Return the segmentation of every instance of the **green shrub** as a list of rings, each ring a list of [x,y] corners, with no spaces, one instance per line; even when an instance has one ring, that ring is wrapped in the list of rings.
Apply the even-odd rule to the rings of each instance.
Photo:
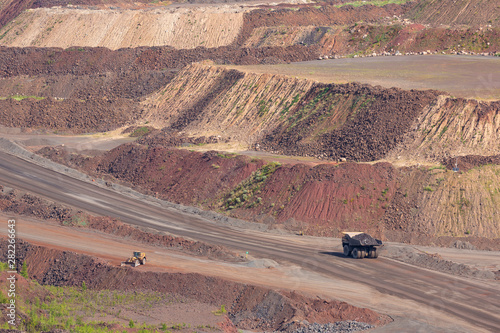
[[[0,262],[0,272],[2,271],[6,271],[10,268],[8,268],[8,263]]]
[[[0,291],[0,304],[5,304],[9,303],[9,299],[3,294],[4,293]]]
[[[221,305],[221,308],[214,312],[215,315],[222,315],[228,312],[226,310],[225,308],[225,305]]]
[[[24,260],[20,274],[22,276],[25,278],[28,278],[27,265],[25,261]]]
[[[137,128],[130,134],[130,137],[140,137],[145,135],[149,133],[150,132],[150,128],[146,126],[141,127]]]

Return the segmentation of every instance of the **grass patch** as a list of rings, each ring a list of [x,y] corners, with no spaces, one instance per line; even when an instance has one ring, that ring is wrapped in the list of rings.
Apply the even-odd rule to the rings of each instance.
[[[47,97],[34,96],[32,95],[28,96],[24,95],[20,95],[16,94],[17,95],[11,95],[7,97],[0,97],[0,100],[15,99],[13,100],[20,101],[26,99],[44,100]]]
[[[442,165],[438,165],[440,166],[433,166],[428,169],[430,171],[438,169],[441,170],[446,170],[446,167]]]
[[[144,126],[143,127],[139,127],[134,130],[129,136],[132,137],[141,137],[147,134],[151,131],[150,127]]]
[[[1,272],[9,270],[8,263],[0,262],[0,272]]]
[[[226,308],[225,310],[225,305],[221,305],[221,308],[215,311],[214,312],[215,315],[219,316],[227,313]]]
[[[246,208],[251,208],[261,203],[262,199],[260,198],[253,199],[254,195],[260,192],[260,190],[269,176],[273,174],[282,165],[276,162],[272,162],[265,165],[259,170],[254,173],[226,196],[224,206],[229,210],[243,206],[246,202],[250,204]]]
[[[119,318],[123,323],[123,329],[135,327],[141,332],[157,332],[161,329],[159,325],[147,325],[143,323],[138,323],[121,315],[121,310],[134,311],[138,308],[146,309],[161,305],[169,304],[179,301],[163,293],[149,292],[130,292],[103,290],[93,290],[77,287],[40,286],[36,281],[30,281],[29,293],[16,294],[16,303],[18,312],[23,314],[23,319],[16,329],[30,333],[46,331],[62,330],[70,332],[94,332],[98,333],[117,332],[116,328],[108,328],[107,324],[101,321],[88,319],[88,318],[111,317],[117,319],[112,322],[117,323]],[[0,304],[6,296],[0,291]],[[10,328],[8,324],[1,328]],[[185,324],[180,328],[186,328]]]
[[[265,100],[261,100],[258,104],[258,116],[261,117],[268,113],[269,109]]]
[[[63,221],[63,225],[70,226],[81,226],[83,227],[87,225],[88,223],[88,222],[87,218],[83,215],[78,214],[73,216],[70,219]]]
[[[229,153],[227,154],[217,153],[217,156],[220,158],[230,159],[235,157],[238,155],[235,153]]]

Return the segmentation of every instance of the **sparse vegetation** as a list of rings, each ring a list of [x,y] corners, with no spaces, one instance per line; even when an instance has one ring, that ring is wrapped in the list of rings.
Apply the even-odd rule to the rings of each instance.
[[[145,135],[149,133],[151,130],[149,127],[145,126],[141,127],[139,127],[134,130],[129,136],[132,137],[140,137]]]
[[[226,308],[225,310],[225,305],[221,305],[220,309],[219,309],[215,311],[214,310],[214,314],[219,316],[227,313]]]
[[[21,95],[11,95],[7,97],[0,97],[0,100],[4,100],[11,99],[18,101],[21,101],[25,99],[32,99],[39,100],[43,100],[47,97],[36,96],[30,95],[31,96]]]
[[[7,271],[8,269],[8,263],[6,262],[0,262],[0,272]]]
[[[436,169],[439,170],[446,170],[446,167],[442,165],[437,165],[439,166],[433,166],[428,169],[429,171],[436,170]]]
[[[274,173],[282,164],[276,162],[272,162],[265,165],[246,180],[244,181],[227,196],[226,197],[225,205],[226,209],[232,209],[237,208],[241,206],[246,202],[248,203],[253,198],[254,194],[258,192],[268,177]],[[257,198],[246,207],[251,208],[260,203],[262,200]]]
[[[118,319],[127,321],[123,328],[137,328],[141,332],[156,332],[160,330],[166,331],[166,326],[140,324],[130,318],[123,317],[120,310],[127,309],[134,312],[137,307],[148,308],[155,305],[168,304],[179,301],[167,294],[156,292],[132,292],[101,290],[88,290],[84,281],[81,288],[69,287],[41,286],[35,281],[30,281],[29,293],[22,293],[16,297],[17,311],[26,315],[27,320],[23,320],[17,329],[23,330],[29,333],[34,333],[44,331],[52,331],[58,329],[79,333],[92,332],[103,333],[116,332],[116,329],[108,328],[108,325],[98,320],[92,320],[88,318],[112,317],[117,319],[111,322],[116,324]],[[189,324],[183,323],[171,325],[171,329],[181,329],[190,328]],[[7,299],[0,290],[0,303],[5,303]],[[0,267],[5,267],[6,263],[0,263]],[[226,309],[222,307],[220,311]]]
[[[70,226],[85,226],[88,224],[88,220],[86,216],[83,214],[75,214],[77,215],[73,215],[70,219],[63,221],[63,225]]]
[[[28,278],[28,276],[27,265],[25,261],[23,261],[22,267],[20,273],[20,275],[24,277],[24,278]]]

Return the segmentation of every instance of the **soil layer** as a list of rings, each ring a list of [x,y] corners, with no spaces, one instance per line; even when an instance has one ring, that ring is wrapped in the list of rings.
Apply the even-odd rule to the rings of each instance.
[[[176,295],[217,306],[225,305],[230,319],[238,328],[245,329],[274,330],[294,330],[298,320],[307,320],[312,322],[325,323],[346,320],[356,320],[377,325],[385,324],[391,320],[386,316],[380,315],[371,310],[357,308],[343,302],[313,298],[294,292],[277,291],[196,274],[144,272],[128,267],[123,268],[111,266],[99,259],[74,253],[35,246],[19,240],[17,246],[18,265],[25,261],[29,269],[30,277],[45,285],[80,287],[84,281],[88,288],[100,290],[106,289],[117,290],[153,291]],[[0,252],[4,256],[7,243],[5,239],[1,239],[2,246]]]

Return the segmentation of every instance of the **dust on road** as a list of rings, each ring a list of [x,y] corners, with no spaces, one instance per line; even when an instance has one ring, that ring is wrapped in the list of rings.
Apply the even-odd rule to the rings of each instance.
[[[192,257],[178,252],[144,244],[81,228],[64,227],[55,223],[17,216],[18,237],[33,244],[61,250],[67,250],[99,257],[114,265],[118,265],[135,250],[139,249],[147,253],[148,265],[135,268],[141,270],[163,272],[192,272],[278,289],[296,290],[323,297],[345,301],[351,304],[370,308],[380,312],[407,318],[427,327],[432,331],[439,326],[441,331],[460,329],[466,331],[469,324],[448,316],[434,308],[423,306],[412,301],[381,293],[366,285],[350,281],[330,278],[294,265],[283,264],[277,265],[265,265],[266,261],[250,258],[254,264],[233,264]],[[336,246],[336,239],[320,239],[304,237],[298,241],[304,245],[329,248]],[[273,238],[282,239],[286,242],[294,242],[289,236],[272,235]],[[0,230],[0,235],[5,236],[7,230]],[[9,217],[1,213],[0,218],[6,219]],[[259,268],[267,266],[271,268]]]

